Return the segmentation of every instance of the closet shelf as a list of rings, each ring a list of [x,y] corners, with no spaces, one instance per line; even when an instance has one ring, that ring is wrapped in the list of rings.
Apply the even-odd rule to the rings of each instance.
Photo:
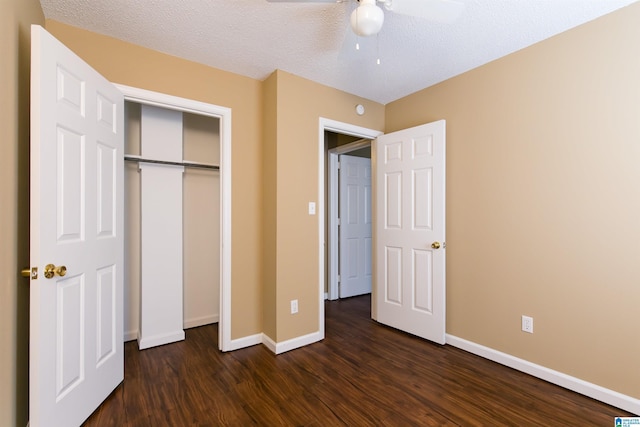
[[[160,160],[143,158],[139,156],[131,155],[125,155],[124,158],[125,161],[139,162],[155,164],[177,166],[214,170],[218,170],[221,168],[217,165],[210,164],[194,162],[179,162]]]

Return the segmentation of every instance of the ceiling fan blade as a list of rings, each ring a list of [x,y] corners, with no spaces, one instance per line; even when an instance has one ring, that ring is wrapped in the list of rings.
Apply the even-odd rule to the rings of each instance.
[[[280,2],[297,3],[341,3],[346,0],[265,0],[268,2],[272,2],[276,3]]]
[[[395,13],[422,18],[437,22],[448,23],[455,21],[464,10],[464,3],[457,0],[391,0],[384,3],[385,7],[389,10]]]

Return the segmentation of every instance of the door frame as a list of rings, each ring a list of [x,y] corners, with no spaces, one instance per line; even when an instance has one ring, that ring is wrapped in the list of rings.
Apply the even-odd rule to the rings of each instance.
[[[339,267],[339,228],[337,220],[339,216],[338,204],[339,190],[339,156],[345,154],[367,147],[371,147],[372,143],[372,139],[364,138],[353,142],[327,150],[328,156],[328,190],[327,198],[328,226],[328,286],[327,299],[331,300],[335,300],[339,298],[339,287],[337,277],[340,272]]]
[[[220,314],[218,326],[219,350],[228,352],[244,346],[240,344],[234,344],[231,340],[231,189],[231,126],[232,112],[229,108],[165,94],[118,84],[114,84],[124,95],[125,101],[154,106],[163,108],[218,118],[220,122],[220,190],[221,207],[220,220],[221,251],[220,270]]]
[[[325,289],[325,217],[325,158],[326,154],[325,145],[325,133],[326,131],[358,137],[364,139],[373,140],[384,133],[384,132],[326,118],[320,117],[318,131],[318,157],[319,161],[318,170],[318,207],[319,257],[319,296],[318,300],[319,306],[319,323],[320,339],[323,339],[325,335],[324,329],[325,317],[324,311]],[[329,269],[329,273],[337,271],[337,258],[334,263],[330,258]],[[328,237],[330,242],[336,242],[337,235],[332,238]],[[337,217],[329,213],[329,219]],[[372,174],[375,167],[372,161]],[[335,160],[337,166],[337,154],[335,154]],[[332,178],[337,182],[337,175]],[[329,155],[329,162],[333,158]],[[333,169],[329,169],[330,176]],[[334,204],[334,208],[337,208],[337,204]],[[337,250],[333,253],[337,254]]]

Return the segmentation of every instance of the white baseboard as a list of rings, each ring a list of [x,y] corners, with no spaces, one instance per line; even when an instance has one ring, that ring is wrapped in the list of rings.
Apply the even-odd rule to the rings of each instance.
[[[219,315],[214,315],[203,316],[195,318],[187,319],[183,320],[183,328],[187,329],[207,325],[219,322]]]
[[[137,339],[138,337],[138,331],[136,330],[133,330],[129,331],[125,331],[123,334],[123,338],[124,342],[132,341]]]
[[[276,350],[277,348],[277,344],[275,341],[265,334],[262,334],[262,344],[264,345],[275,354],[277,354]]]
[[[447,334],[446,337],[446,343],[466,351],[544,380],[608,404],[640,416],[640,400],[568,375],[533,363],[493,349]]]
[[[233,340],[230,341],[230,346],[226,351],[232,351],[263,343],[262,342],[263,333],[253,335]]]
[[[279,343],[275,343],[271,338],[266,335],[261,333],[233,340],[230,343],[230,347],[225,351],[233,351],[259,344],[263,344],[275,354],[280,354],[298,348],[323,340],[323,338],[318,331],[310,334]],[[184,340],[184,331],[180,339],[172,339],[173,335],[170,337],[154,337],[142,339],[137,336],[138,331],[129,331],[124,333],[124,342],[138,339],[138,344],[140,350],[177,341]],[[205,318],[201,318],[190,321],[185,320],[184,324],[185,328],[195,327],[218,322],[218,319],[213,320],[213,316]]]
[[[140,336],[138,339],[138,346],[140,350],[184,340],[185,338],[185,334],[183,330],[179,330],[168,334],[159,335],[148,337],[141,338]]]
[[[240,349],[263,343],[263,339],[262,334],[257,334],[245,337],[230,341],[230,348],[226,351],[231,351]],[[151,347],[177,341],[184,340],[184,334],[183,332],[182,339],[166,341],[159,344],[150,345],[143,348],[140,343],[141,339],[138,335],[138,330],[134,331],[128,331],[123,333],[124,342],[138,340],[140,350]],[[213,319],[213,317],[206,318],[212,320],[205,323],[199,324],[199,320],[194,321],[193,326],[187,326],[188,322],[185,320],[185,328],[201,326],[212,323],[217,323],[220,319]],[[146,339],[144,344],[146,345],[148,339]]]
[[[298,337],[282,342],[276,343],[269,337],[267,335],[263,335],[263,344],[269,348],[274,354],[279,354],[299,348],[322,340],[323,338],[319,331],[313,333]]]
[[[202,326],[219,322],[219,315],[210,315],[196,318],[188,319],[184,320],[183,325],[184,329],[187,329]],[[123,336],[123,341],[125,342],[132,341],[138,339],[138,330],[132,330],[128,331],[124,331]]]

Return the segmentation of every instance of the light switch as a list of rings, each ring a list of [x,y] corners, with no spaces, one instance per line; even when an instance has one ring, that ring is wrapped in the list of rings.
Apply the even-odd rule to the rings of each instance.
[[[315,215],[316,213],[316,203],[314,202],[309,202],[308,209],[309,215]]]

